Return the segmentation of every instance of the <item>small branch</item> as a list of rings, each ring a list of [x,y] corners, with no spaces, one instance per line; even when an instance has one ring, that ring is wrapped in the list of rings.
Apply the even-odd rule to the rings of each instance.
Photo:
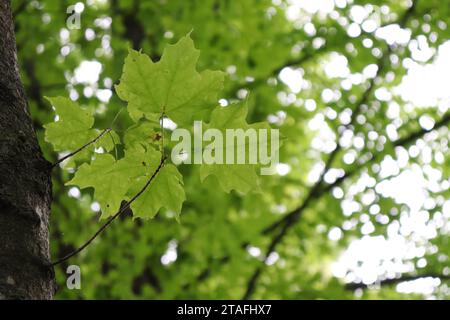
[[[64,161],[69,158],[80,152],[86,148],[87,147],[96,142],[103,136],[107,133],[108,133],[112,130],[109,128],[105,129],[98,135],[98,136],[75,151],[63,157],[53,164],[52,167],[53,168],[57,166]]]
[[[442,127],[447,126],[450,122],[450,113],[446,113],[440,120],[436,122],[432,130],[421,129],[411,133],[403,138],[401,138],[393,143],[393,147],[405,147],[409,145],[418,139],[422,137],[433,130],[437,130]],[[355,175],[370,164],[380,159],[383,153],[378,153],[367,161],[357,166],[353,169],[347,172],[330,185],[326,186],[320,191],[322,194],[328,192],[335,187],[339,186],[346,180],[350,177]]]
[[[405,275],[398,278],[388,279],[383,280],[376,282],[372,284],[356,283],[349,283],[345,285],[346,290],[367,289],[373,286],[395,285],[396,284],[409,281],[412,281],[425,278],[438,278],[442,280],[450,280],[450,275],[437,274],[433,273],[428,274],[412,275]]]
[[[149,186],[156,176],[160,171],[164,165],[166,159],[164,156],[161,160],[159,165],[155,171],[141,190],[117,212],[114,216],[110,217],[106,223],[88,240],[81,246],[77,249],[60,259],[56,261],[51,263],[52,267],[66,261],[72,257],[76,255],[82,251],[94,241],[111,223],[128,209],[131,205]]]
[[[446,113],[440,120],[436,122],[431,130],[421,129],[414,132],[409,135],[394,142],[394,146],[405,146],[410,144],[427,133],[436,129],[443,126],[447,125],[450,121],[450,113]]]
[[[304,54],[300,57],[286,61],[280,65],[271,70],[267,76],[255,78],[253,82],[247,83],[236,83],[228,92],[232,95],[241,88],[253,88],[259,85],[264,84],[266,80],[270,77],[277,77],[281,70],[287,67],[292,67],[296,66],[297,67],[313,59],[324,52],[326,52],[327,46],[325,45],[320,48],[309,53]]]

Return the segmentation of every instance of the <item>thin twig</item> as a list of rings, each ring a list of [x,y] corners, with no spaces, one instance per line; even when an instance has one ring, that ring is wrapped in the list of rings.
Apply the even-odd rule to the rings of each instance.
[[[161,160],[159,165],[155,171],[141,190],[117,212],[114,216],[110,217],[106,223],[88,240],[81,246],[77,249],[60,259],[56,261],[51,263],[52,267],[57,265],[67,260],[76,255],[82,251],[94,241],[112,222],[127,210],[131,205],[149,186],[156,176],[160,171],[164,165],[166,159],[164,156]]]
[[[124,109],[125,108],[119,108],[121,109],[117,112],[110,125],[110,128],[113,128],[113,126],[117,120],[119,116]]]
[[[164,136],[164,119],[165,115],[164,111],[165,109],[163,106],[163,108],[160,119],[160,124],[161,138],[161,142],[160,146],[161,150],[161,157],[165,157],[165,153]]]
[[[85,148],[98,141],[102,136],[111,131],[111,130],[112,129],[108,128],[106,129],[105,129],[95,138],[73,152],[63,157],[53,164],[52,167],[53,168],[57,166],[64,161],[69,158],[80,152],[85,149]]]
[[[412,281],[420,279],[429,278],[438,278],[442,281],[446,280],[446,281],[450,280],[450,275],[439,274],[433,273],[426,273],[428,274],[408,275],[403,275],[398,278],[387,279],[376,282],[372,284],[356,283],[349,283],[345,285],[346,290],[366,289],[372,287],[388,285],[393,285],[398,284],[402,282]]]
[[[445,113],[440,120],[436,122],[431,130],[429,130],[422,128],[411,134],[406,137],[402,138],[399,139],[394,142],[394,146],[402,146],[411,144],[413,142],[420,137],[429,132],[446,125],[450,122],[450,112]]]
[[[427,130],[422,128],[414,132],[410,133],[405,137],[393,142],[393,147],[406,147],[408,146],[431,131],[437,130],[448,125],[450,122],[450,113],[446,113],[440,120],[436,122],[432,130]],[[342,184],[345,180],[354,175],[370,164],[375,162],[379,160],[383,153],[376,153],[371,159],[357,166],[353,169],[347,172],[342,176],[337,179],[332,184],[328,185],[321,189],[320,193],[327,193],[332,189]]]

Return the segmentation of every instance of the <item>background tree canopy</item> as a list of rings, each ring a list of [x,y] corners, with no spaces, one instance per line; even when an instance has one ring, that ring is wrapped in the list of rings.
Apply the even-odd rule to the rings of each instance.
[[[276,176],[261,176],[261,192],[244,195],[237,192],[224,193],[214,178],[200,184],[198,167],[181,165],[177,168],[183,173],[187,199],[177,224],[171,211],[163,211],[152,220],[131,219],[131,214],[124,215],[85,251],[57,267],[58,298],[108,299],[113,298],[165,299],[188,298],[218,299],[259,298],[267,299],[449,298],[450,164],[449,152],[450,60],[450,2],[446,0],[333,0],[148,0],[26,1],[14,0],[13,4],[19,60],[33,119],[46,159],[55,161],[58,156],[44,139],[43,124],[53,121],[54,113],[45,96],[67,96],[94,112],[96,128],[106,128],[114,121],[114,130],[119,133],[131,124],[126,112],[117,112],[127,106],[115,92],[129,48],[140,49],[155,61],[160,59],[164,47],[189,33],[201,53],[198,68],[226,71],[225,86],[218,103],[225,105],[241,100],[248,101],[248,123],[267,121],[285,137]],[[72,177],[78,162],[74,159],[64,165],[70,170],[54,170],[51,233],[52,257],[60,257],[77,247],[99,229],[99,204],[93,200],[93,190],[64,186]],[[82,290],[68,290],[65,285],[67,267],[71,264],[80,265],[82,273]],[[80,29],[68,29],[66,22],[73,12],[66,13],[71,4],[80,15]]]

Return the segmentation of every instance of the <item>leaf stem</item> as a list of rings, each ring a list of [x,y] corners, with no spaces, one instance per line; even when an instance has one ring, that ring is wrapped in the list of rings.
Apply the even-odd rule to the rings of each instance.
[[[165,158],[165,151],[164,146],[165,148],[164,141],[164,123],[165,111],[165,107],[163,107],[162,110],[160,120],[160,124],[161,138],[161,142],[160,146],[161,150],[161,157],[164,158]]]
[[[107,133],[108,133],[112,130],[110,128],[106,128],[108,129],[105,129],[95,138],[87,143],[76,150],[61,158],[53,164],[52,165],[52,169],[54,168],[67,159],[75,155],[83,150],[87,147],[96,142],[103,136]]]

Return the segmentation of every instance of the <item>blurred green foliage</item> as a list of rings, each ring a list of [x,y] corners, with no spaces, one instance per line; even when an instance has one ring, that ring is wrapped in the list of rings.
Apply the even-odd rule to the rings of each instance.
[[[407,73],[407,63],[415,60],[413,43],[429,46],[434,54],[420,64],[432,63],[440,45],[450,39],[450,4],[448,0],[418,0],[414,2],[393,0],[352,1],[228,0],[88,0],[80,7],[80,29],[67,29],[67,8],[78,1],[14,0],[16,34],[20,67],[36,129],[46,158],[54,162],[58,157],[44,139],[43,125],[52,121],[55,114],[43,96],[69,96],[95,115],[95,128],[106,128],[114,119],[114,130],[120,134],[133,123],[124,112],[118,112],[127,105],[114,93],[114,84],[118,84],[129,48],[143,51],[158,61],[166,44],[173,43],[189,32],[201,54],[198,70],[222,70],[227,73],[221,103],[248,100],[248,123],[268,120],[285,137],[280,161],[290,167],[284,174],[261,177],[261,192],[244,195],[237,192],[224,193],[215,179],[200,183],[198,166],[178,166],[183,175],[187,201],[177,224],[171,211],[164,211],[150,221],[133,220],[129,214],[117,221],[84,252],[56,268],[59,299],[107,299],[242,298],[250,286],[250,298],[295,299],[420,298],[424,295],[396,292],[396,283],[390,284],[384,279],[433,275],[442,279],[431,296],[448,299],[449,253],[449,150],[448,107],[412,105],[394,91]],[[60,257],[82,244],[100,227],[98,207],[93,201],[93,189],[75,190],[63,184],[73,178],[73,170],[55,170],[53,176],[54,199],[51,220],[52,257]],[[394,229],[402,240],[424,248],[420,253],[386,260],[385,264],[400,262],[407,266],[405,275],[396,270],[388,274],[377,274],[379,284],[366,289],[349,269],[345,279],[333,277],[332,265],[355,240],[375,236],[392,237]],[[438,171],[439,188],[431,186],[425,190],[427,201],[418,211],[383,194],[378,186],[391,178],[381,175],[379,163],[389,158],[397,162],[408,150],[410,155],[394,176],[412,168],[422,169],[426,180]],[[377,27],[397,24],[410,32],[407,43],[388,43],[367,26],[360,29],[366,20],[374,20]],[[297,208],[301,211],[277,244],[274,253],[264,258],[280,227],[271,232],[262,231]],[[325,67],[333,57],[345,57],[350,74],[362,80],[348,83],[347,77],[331,76]],[[82,289],[71,291],[65,287],[67,264],[78,264],[82,271]],[[84,80],[75,75],[83,61],[97,61],[102,66],[98,79]],[[420,214],[425,217],[424,225],[436,231],[426,239],[405,226],[409,217]],[[280,73],[293,73],[298,88],[285,84]],[[434,123],[434,130],[429,131],[418,121],[425,116]],[[332,133],[331,141],[321,143],[323,127]],[[389,99],[380,99],[375,92],[380,88],[390,93]],[[315,11],[297,3],[324,4]],[[350,135],[352,143],[335,145],[346,135]],[[354,13],[362,8],[366,14],[360,22]],[[376,72],[371,76],[365,76],[368,65]],[[398,135],[397,140],[388,133],[393,127]],[[350,202],[357,208],[349,212],[345,208]],[[317,170],[320,183],[310,179]],[[339,227],[338,238],[329,235]],[[320,175],[320,168],[328,169],[329,173]],[[66,166],[77,167],[75,159]],[[390,110],[396,107],[399,111],[392,116]],[[373,229],[363,228],[370,221]]]

